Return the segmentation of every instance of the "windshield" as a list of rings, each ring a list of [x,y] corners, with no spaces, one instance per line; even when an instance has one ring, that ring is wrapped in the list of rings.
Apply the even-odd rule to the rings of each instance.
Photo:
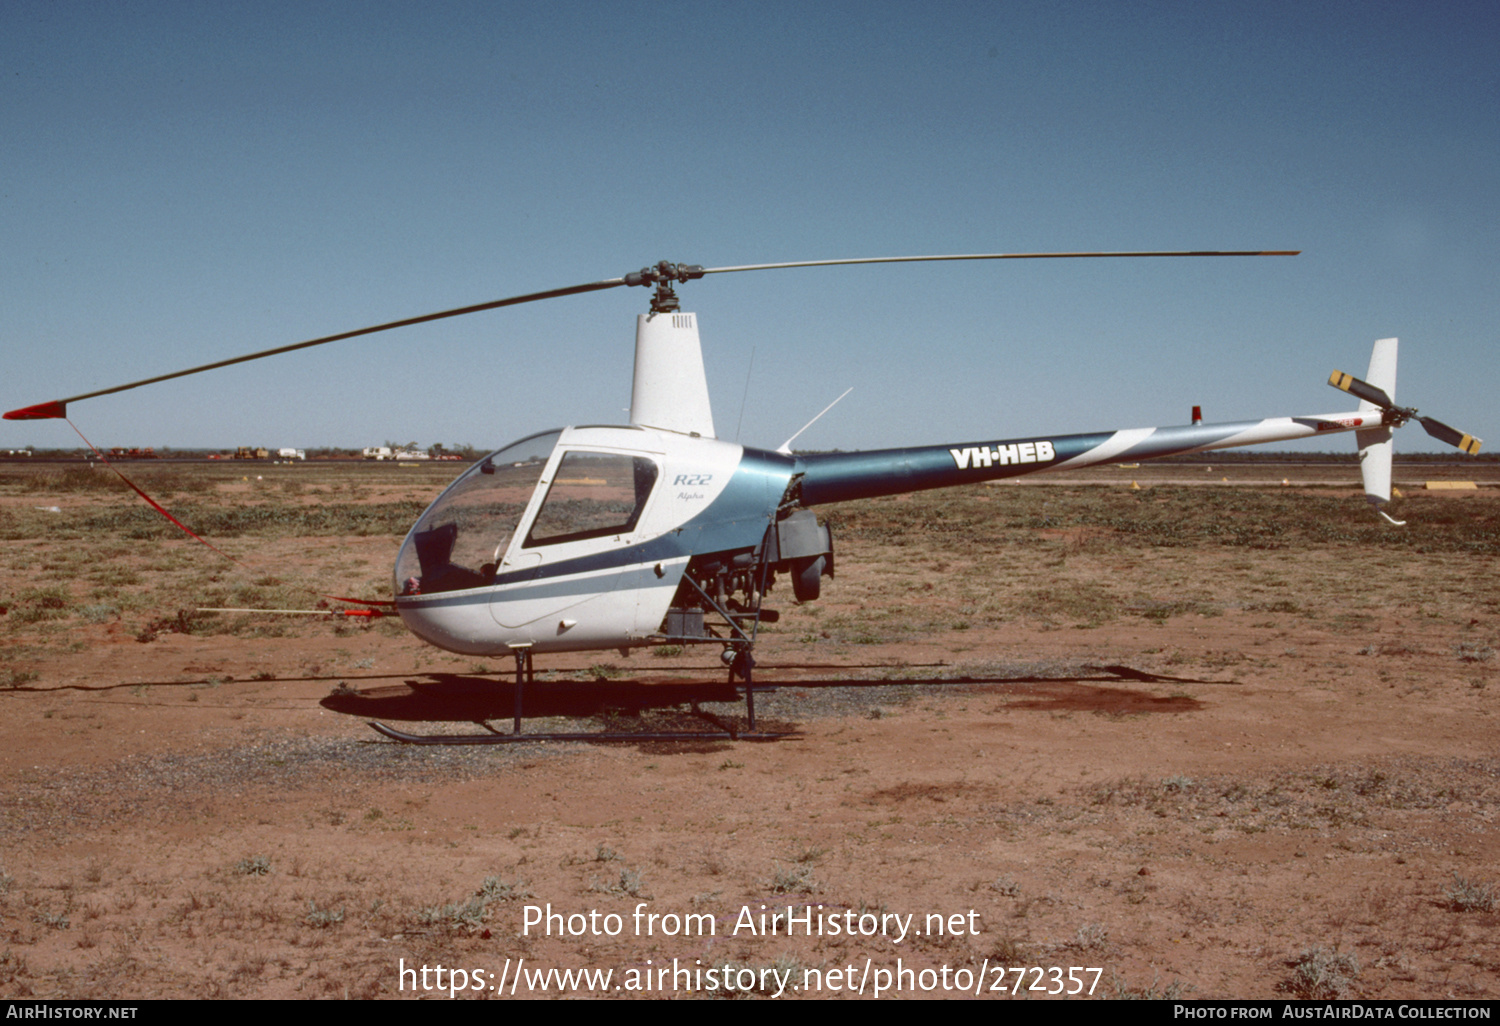
[[[396,590],[399,595],[426,594],[485,586],[491,582],[562,431],[558,430],[531,436],[486,457],[450,485],[419,519],[404,542],[396,563]]]

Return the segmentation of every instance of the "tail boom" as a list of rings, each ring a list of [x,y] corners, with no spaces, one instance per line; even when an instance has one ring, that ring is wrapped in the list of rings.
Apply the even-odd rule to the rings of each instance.
[[[950,445],[844,453],[809,454],[798,458],[802,505],[809,506],[990,481],[1035,473],[1071,469],[1113,462],[1130,462],[1354,431],[1382,429],[1379,411],[1276,418],[1254,421],[1131,429],[1112,432],[961,443]]]

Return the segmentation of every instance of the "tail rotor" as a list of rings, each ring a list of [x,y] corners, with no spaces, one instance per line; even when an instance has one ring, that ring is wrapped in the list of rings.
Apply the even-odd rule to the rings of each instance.
[[[1411,420],[1416,420],[1429,435],[1470,455],[1476,455],[1482,446],[1482,440],[1452,427],[1432,417],[1421,415],[1416,408],[1398,406],[1383,389],[1335,369],[1329,380],[1330,385],[1352,394],[1384,412],[1383,421],[1389,427],[1399,427]]]
[[[1393,452],[1393,430],[1415,419],[1433,437],[1470,455],[1478,454],[1482,441],[1433,418],[1420,415],[1417,408],[1398,406],[1392,397],[1395,390],[1396,374],[1397,338],[1377,340],[1374,347],[1366,381],[1335,369],[1328,384],[1361,399],[1360,412],[1381,411],[1381,427],[1357,431],[1362,478],[1367,499],[1386,520],[1399,526],[1404,522],[1394,520],[1381,507],[1390,502]]]

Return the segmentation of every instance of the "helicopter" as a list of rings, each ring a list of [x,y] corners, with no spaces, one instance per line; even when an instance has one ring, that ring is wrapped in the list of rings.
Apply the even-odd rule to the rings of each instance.
[[[1393,430],[1415,419],[1434,437],[1473,455],[1481,441],[1394,401],[1397,339],[1376,341],[1366,380],[1335,370],[1328,383],[1361,400],[1356,411],[1246,421],[967,441],[877,451],[794,453],[790,440],[773,450],[751,448],[716,437],[696,315],[683,311],[674,286],[720,273],[857,264],[966,260],[1291,256],[1299,251],[1226,251],[1017,253],[847,259],[715,267],[661,261],[624,276],[467,306],[295,343],[5,413],[5,419],[63,418],[70,403],[354,337],[509,306],[626,286],[653,288],[648,314],[638,314],[629,424],[572,426],[529,435],[476,461],[436,498],[407,533],[396,558],[392,604],[407,628],[425,642],[455,653],[515,658],[514,725],[510,733],[416,735],[372,722],[384,736],[415,744],[485,744],[529,740],[658,740],[721,734],[541,734],[522,731],[523,696],[537,654],[674,645],[718,645],[730,685],[743,687],[750,729],[721,735],[750,741],[785,736],[755,729],[754,652],[759,628],[779,618],[764,602],[779,578],[787,578],[797,603],[814,602],[835,570],[834,538],[816,508],[845,501],[990,482],[1020,475],[1355,432],[1366,497],[1389,523],[1400,524],[1380,508],[1390,500]]]

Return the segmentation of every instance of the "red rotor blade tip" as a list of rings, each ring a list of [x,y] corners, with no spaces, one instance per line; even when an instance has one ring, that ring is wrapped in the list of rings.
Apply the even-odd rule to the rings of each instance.
[[[7,412],[3,415],[3,419],[16,420],[47,419],[64,419],[66,415],[66,407],[64,403],[57,401],[52,401],[45,403],[39,404]]]

